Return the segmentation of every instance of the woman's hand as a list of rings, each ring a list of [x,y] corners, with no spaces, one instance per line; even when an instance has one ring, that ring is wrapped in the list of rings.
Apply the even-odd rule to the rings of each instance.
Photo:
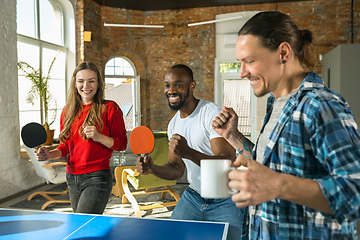
[[[88,139],[92,138],[94,141],[99,142],[100,140],[101,134],[98,132],[96,127],[94,126],[86,126],[83,131],[85,135]]]
[[[41,146],[38,150],[34,149],[34,153],[35,153],[36,160],[41,161],[46,161],[50,159],[49,154],[50,156],[49,150],[45,147]]]

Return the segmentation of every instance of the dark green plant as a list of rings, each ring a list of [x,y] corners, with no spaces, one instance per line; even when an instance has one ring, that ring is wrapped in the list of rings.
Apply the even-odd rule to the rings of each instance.
[[[41,65],[37,70],[27,63],[22,61],[18,62],[18,68],[22,70],[25,74],[25,77],[30,80],[32,84],[26,98],[26,102],[34,105],[35,99],[40,99],[40,105],[41,123],[47,131],[49,130],[51,125],[53,124],[56,118],[57,108],[56,110],[57,104],[56,100],[53,97],[49,90],[49,84],[50,74],[55,61],[59,54],[63,50],[60,50],[58,54],[53,59],[46,75],[43,75],[42,69]],[[55,105],[55,108],[49,110],[49,105],[52,99]],[[49,123],[49,112],[53,113],[52,121]]]

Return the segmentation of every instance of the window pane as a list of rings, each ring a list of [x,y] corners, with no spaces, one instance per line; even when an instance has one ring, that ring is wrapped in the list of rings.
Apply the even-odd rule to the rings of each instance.
[[[129,67],[125,67],[124,70],[124,75],[128,75],[133,76],[134,75],[134,71],[132,67],[131,66]]]
[[[40,111],[26,111],[24,112],[20,112],[20,128],[22,127],[28,123],[32,122],[36,122],[40,123]]]
[[[50,92],[51,93],[53,98],[50,102],[49,105],[49,109],[51,109],[49,112],[49,122],[51,122],[54,118],[54,117],[56,113],[55,122],[51,125],[51,129],[55,129],[55,133],[54,137],[58,137],[58,136],[60,132],[60,116],[62,109],[65,105],[66,104],[65,87],[65,80],[49,80]]]
[[[105,78],[105,83],[106,89],[109,89],[115,87],[119,85],[123,82],[127,80],[126,78]]]
[[[121,76],[125,75],[130,76],[135,76],[135,70],[132,64],[124,58],[120,57],[116,57],[108,61],[105,66],[105,75],[107,76],[105,79],[105,98],[111,100],[115,101],[121,108],[123,112],[124,116],[125,128],[129,131],[133,129],[133,108],[134,110],[132,91],[132,78],[120,78],[116,76]]]
[[[123,66],[116,66],[114,67],[115,73],[115,75],[124,75]]]
[[[43,60],[42,58],[43,66],[43,75],[47,74],[48,71],[52,61],[56,56],[56,59],[52,67],[52,69],[50,73],[50,76],[53,80],[54,78],[58,79],[62,79],[65,80],[65,53],[60,51],[51,49],[45,48],[43,50]]]
[[[124,59],[122,58],[114,58],[114,66],[122,66],[124,63]]]
[[[108,61],[105,67],[105,75],[118,75],[116,76],[122,75],[133,76],[135,75],[135,71],[133,67],[126,59],[119,57],[115,58],[114,58]]]
[[[122,111],[124,116],[128,116],[130,112],[131,108],[132,110],[133,104],[124,104],[121,108]]]
[[[39,99],[34,99],[34,105],[30,104],[32,103],[27,103],[26,99],[31,88],[31,81],[23,76],[19,75],[18,80],[19,80],[19,84],[18,88],[19,92],[19,108],[20,112],[25,111],[40,110],[40,106]]]
[[[115,58],[114,58],[110,60],[109,60],[106,65],[106,66],[113,67],[115,66]]]
[[[39,67],[39,46],[33,45],[18,41],[17,45],[18,51],[18,61],[22,61],[27,63],[35,69],[38,69]],[[19,73],[19,74],[23,74],[20,70]]]
[[[114,71],[115,63],[115,58],[114,58],[110,60],[106,63],[105,68],[105,75],[115,75],[115,69]]]
[[[18,87],[19,97],[19,108],[20,112],[24,111],[35,110],[39,111],[40,107],[39,100],[37,99],[34,100],[34,105],[25,101],[32,85],[31,80],[25,77],[25,73],[19,69],[18,72],[18,77],[19,83]],[[31,66],[37,71],[39,67],[39,47],[34,45],[21,42],[18,42],[18,61],[22,61],[27,63]],[[31,68],[26,70],[32,72]],[[39,114],[40,117],[40,113]]]
[[[62,109],[58,109],[57,114],[55,121],[51,126],[50,128],[55,130],[54,133],[54,138],[58,138],[60,133],[60,117]],[[52,120],[52,116],[51,114],[51,118]]]
[[[36,13],[35,6],[35,0],[17,0],[17,33],[31,37],[36,38],[36,24],[35,11]]]
[[[49,80],[50,92],[52,95],[54,100],[56,100],[56,102],[57,108],[61,109],[65,106],[66,102],[65,93],[65,81],[63,80]],[[54,101],[51,101],[49,106],[52,108],[56,108],[55,107]]]
[[[106,88],[105,93],[105,97],[106,99],[115,101],[120,107],[122,109],[124,116],[125,127],[128,131],[133,129],[133,112],[134,106],[133,108],[132,85],[131,80],[123,78],[106,78],[105,81],[106,85],[112,84],[114,86],[110,88]]]
[[[50,73],[49,86],[49,90],[52,96],[52,98],[49,103],[49,109],[50,109],[48,117],[49,122],[53,121],[55,116],[55,122],[51,125],[50,129],[55,129],[54,137],[58,136],[60,132],[60,125],[59,120],[62,109],[66,105],[65,72],[65,52],[59,52],[59,50],[44,48],[43,50],[43,54],[42,58],[44,75],[47,74],[52,61],[56,56],[56,59],[53,65]]]
[[[240,62],[228,62],[226,63],[220,63],[220,73],[229,73],[240,72],[241,64]]]
[[[105,75],[114,75],[114,68],[111,66],[107,66],[106,64],[105,69]]]
[[[232,107],[238,115],[238,127],[239,131],[243,133],[246,136],[250,136],[251,132],[251,123],[250,119],[251,113],[250,97],[251,89],[249,82],[247,80],[235,79],[225,79],[224,82],[224,106]]]
[[[59,5],[58,5],[47,0],[40,0],[40,39],[46,41],[61,45],[63,44],[62,39],[62,13],[60,8]]]

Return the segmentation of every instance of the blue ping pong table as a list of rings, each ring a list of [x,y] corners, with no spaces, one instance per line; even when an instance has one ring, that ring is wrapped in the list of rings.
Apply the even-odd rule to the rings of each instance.
[[[198,240],[202,239],[211,240],[226,240],[229,224],[227,223],[188,221],[127,217],[122,217],[101,215],[85,214],[64,213],[41,211],[10,209],[0,209],[0,239],[22,240],[33,239],[39,240],[44,239],[48,240],[67,239],[94,239],[147,240]]]

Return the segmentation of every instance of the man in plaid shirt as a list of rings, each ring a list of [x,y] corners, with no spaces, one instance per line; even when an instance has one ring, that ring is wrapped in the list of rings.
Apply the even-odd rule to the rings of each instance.
[[[258,13],[245,24],[240,31],[236,46],[238,60],[241,62],[241,78],[248,78],[256,96],[260,97],[269,93],[267,111],[261,131],[255,146],[237,130],[237,116],[233,109],[224,107],[223,111],[213,120],[213,128],[242,153],[233,164],[237,167],[243,165],[247,167],[247,171],[234,170],[229,173],[229,187],[240,191],[231,197],[239,208],[248,207],[249,239],[357,239],[356,220],[360,214],[360,137],[357,125],[350,108],[346,102],[340,95],[322,85],[322,80],[314,71],[306,72],[302,66],[313,67],[310,51],[313,34],[307,30],[299,30],[289,16],[275,11]]]

